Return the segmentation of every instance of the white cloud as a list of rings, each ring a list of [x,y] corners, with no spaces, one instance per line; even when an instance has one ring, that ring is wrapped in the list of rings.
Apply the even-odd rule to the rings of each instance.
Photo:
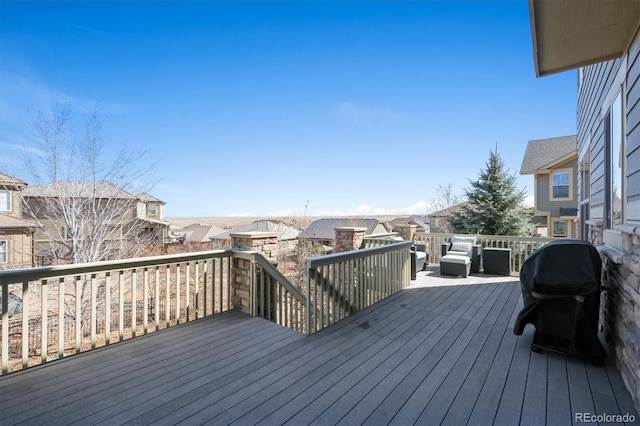
[[[389,208],[384,208],[376,207],[366,204],[344,210],[337,209],[333,210],[327,210],[316,212],[312,215],[317,216],[362,216],[403,215],[407,215],[422,214],[426,212],[427,208],[427,203],[423,199],[413,204],[405,207]]]
[[[523,202],[523,205],[528,208],[534,206],[534,195],[529,195],[527,196],[526,196]]]

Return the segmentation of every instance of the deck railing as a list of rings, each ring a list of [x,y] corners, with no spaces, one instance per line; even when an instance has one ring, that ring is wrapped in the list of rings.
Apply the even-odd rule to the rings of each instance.
[[[82,264],[0,271],[0,283],[2,299],[0,338],[0,361],[2,374],[114,343],[178,324],[198,319],[231,309],[231,251],[216,250],[204,252]],[[10,304],[9,294],[21,301],[18,309]]]
[[[308,334],[313,333],[381,300],[410,285],[410,248],[413,242],[407,241],[359,250],[306,259],[308,305],[307,314]]]
[[[234,292],[234,281],[248,278],[236,276],[234,260],[250,261],[248,300],[244,301],[250,308],[251,314],[299,331],[310,334],[409,285],[408,264],[410,242],[401,242],[393,245],[308,259],[307,266],[313,276],[313,288],[298,289],[259,253],[234,250],[222,250],[83,264],[0,271],[1,304],[0,331],[0,372],[4,374],[132,338],[175,325],[195,320],[232,309],[239,290]]]
[[[511,271],[517,273],[525,259],[537,249],[554,240],[554,238],[530,237],[506,236],[484,235],[472,235],[477,238],[477,243],[484,247],[511,248]],[[432,263],[439,263],[441,255],[441,247],[443,243],[450,242],[453,235],[458,235],[460,234],[440,233],[427,233],[421,232],[415,234],[415,241],[420,244],[425,244],[430,255],[429,260]]]

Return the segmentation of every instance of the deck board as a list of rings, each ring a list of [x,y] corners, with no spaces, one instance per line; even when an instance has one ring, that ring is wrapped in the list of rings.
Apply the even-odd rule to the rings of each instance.
[[[189,323],[0,378],[0,424],[157,424],[342,424],[346,425],[363,424],[572,424],[575,412],[637,414],[619,375],[611,363],[599,367],[557,354],[532,353],[530,347],[533,331],[529,326],[521,337],[513,335],[513,322],[522,304],[518,282],[488,282],[471,285],[455,285],[466,280],[449,280],[442,286],[407,289],[309,337],[266,321],[231,312]]]

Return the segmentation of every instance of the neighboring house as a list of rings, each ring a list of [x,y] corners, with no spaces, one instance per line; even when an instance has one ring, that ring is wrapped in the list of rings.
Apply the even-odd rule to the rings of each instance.
[[[640,411],[640,317],[639,312],[640,290],[640,170],[640,20],[640,1],[617,0],[599,1],[565,0],[538,0],[529,2],[534,46],[534,58],[537,76],[541,76],[577,68],[577,133],[578,171],[574,177],[577,181],[577,197],[583,238],[587,239],[599,249],[604,261],[603,285],[605,289],[601,302],[601,330],[632,397],[636,408]]]
[[[335,228],[344,227],[362,227],[366,228],[365,235],[372,235],[388,233],[392,231],[391,226],[375,218],[328,218],[318,219],[310,223],[302,232],[302,238],[315,244],[327,247],[335,247]]]
[[[91,261],[161,253],[164,242],[168,235],[169,223],[163,220],[163,202],[145,193],[134,193],[106,182],[58,181],[26,188],[22,192],[25,202],[24,215],[38,223],[39,227],[35,235],[35,255],[40,264],[63,261],[70,261],[68,248],[74,240],[86,245],[92,240],[100,241],[101,247],[93,251],[93,258],[84,259],[80,261]],[[66,215],[69,219],[63,219]]]
[[[430,228],[429,219],[423,216],[417,215],[412,216],[404,217],[394,219],[388,222],[392,229],[395,233],[397,225],[416,225],[416,232],[430,232]]]
[[[218,249],[231,248],[231,234],[243,232],[274,232],[278,234],[278,258],[281,259],[287,256],[296,246],[300,231],[287,225],[283,222],[279,221],[260,220],[248,225],[225,231],[210,238],[214,249]]]
[[[211,238],[222,233],[227,232],[223,229],[212,225],[192,224],[180,229],[176,229],[173,233],[176,235],[180,235],[184,236],[184,244],[187,248],[187,251],[196,251],[211,250],[213,247]]]
[[[428,232],[435,233],[450,233],[449,219],[453,214],[461,209],[461,207],[465,206],[468,202],[463,202],[447,208],[431,213],[427,216],[429,221],[430,231]]]
[[[528,142],[519,174],[534,176],[534,214],[532,222],[536,229],[536,235],[546,237],[577,238],[578,234],[576,226],[577,220],[577,139],[576,135],[536,140],[532,140]]]
[[[37,226],[34,222],[27,220],[22,217],[22,198],[19,192],[28,185],[27,183],[4,173],[0,173],[0,270],[5,269],[11,269],[29,267],[33,266],[33,235]]]

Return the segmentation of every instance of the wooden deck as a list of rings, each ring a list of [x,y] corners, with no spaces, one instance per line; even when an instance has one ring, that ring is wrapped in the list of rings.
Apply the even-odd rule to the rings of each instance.
[[[531,328],[522,337],[514,336],[511,326],[521,304],[519,284],[515,278],[444,279],[434,285],[423,272],[415,287],[401,292],[329,328],[308,337],[266,321],[231,312],[173,328],[0,378],[0,425],[27,424],[231,424],[424,424],[477,425],[573,424],[577,413],[632,414],[639,418],[617,371],[610,365],[599,367],[555,354],[530,352]]]

